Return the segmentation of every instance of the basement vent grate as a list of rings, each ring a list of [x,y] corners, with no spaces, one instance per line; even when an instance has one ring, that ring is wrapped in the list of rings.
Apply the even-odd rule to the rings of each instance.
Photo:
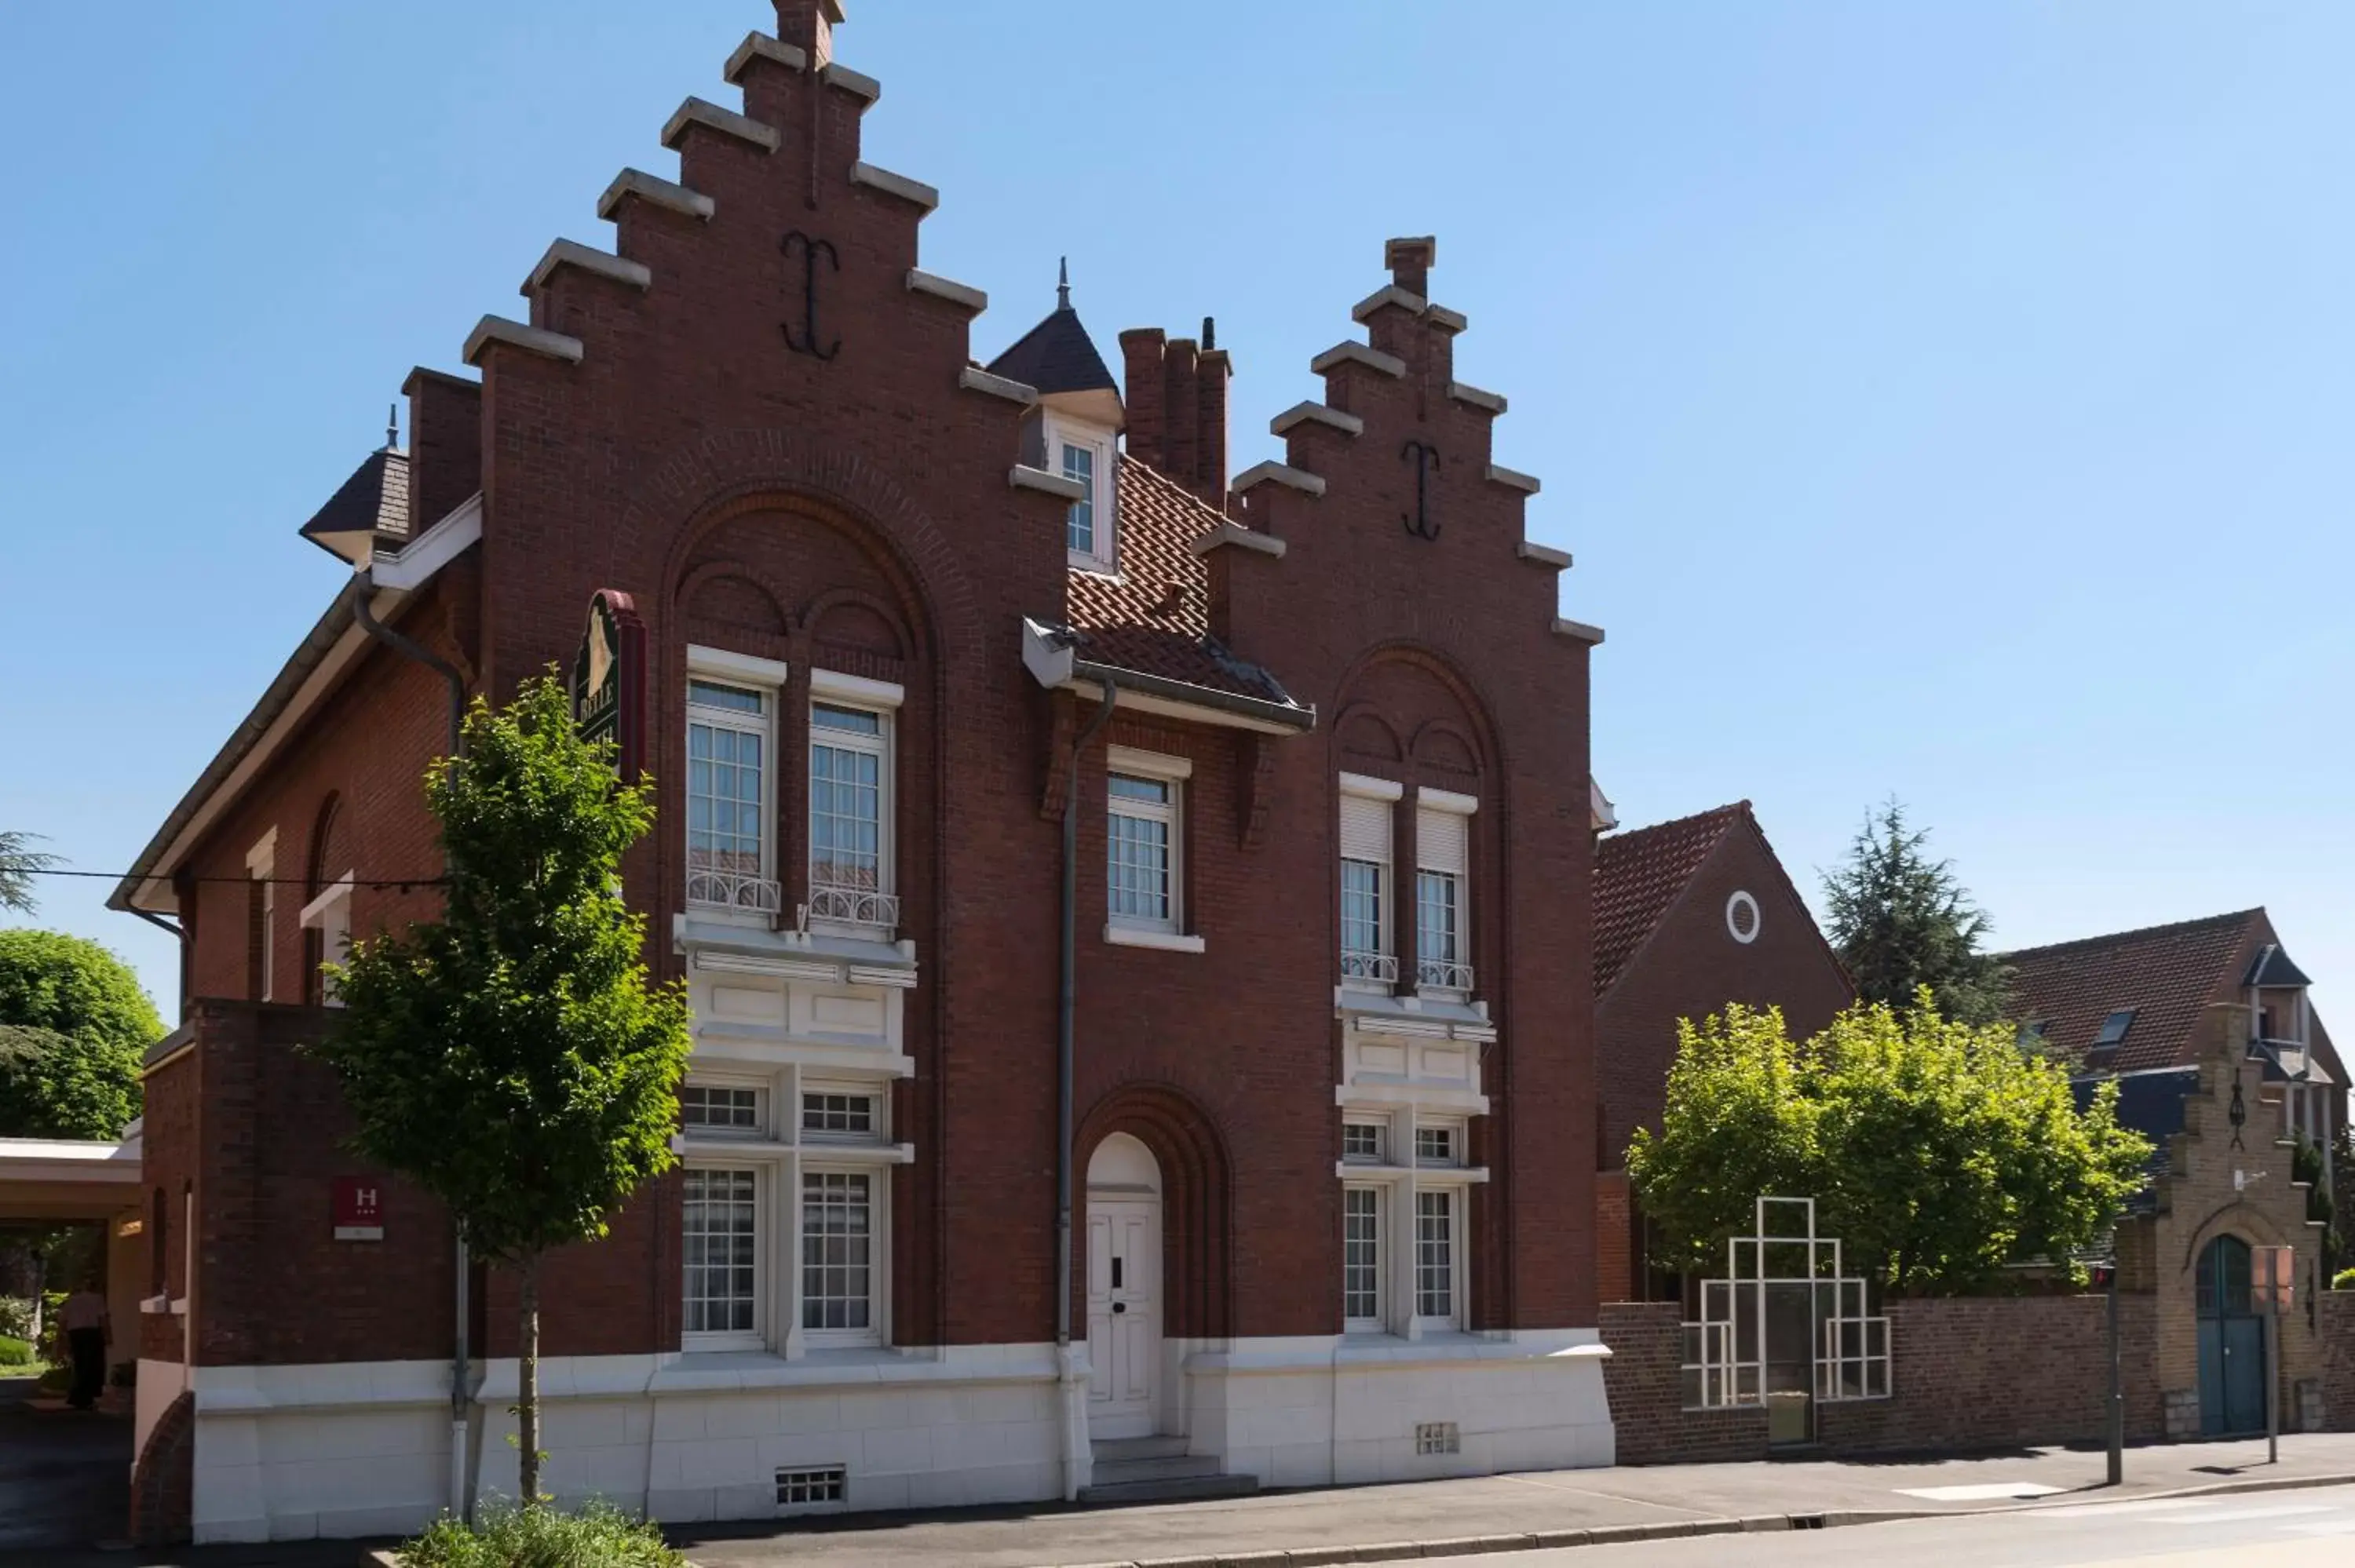
[[[1461,1450],[1461,1438],[1459,1424],[1453,1422],[1419,1423],[1415,1428],[1416,1451],[1419,1456],[1460,1454]]]
[[[843,1465],[805,1468],[780,1468],[775,1472],[776,1501],[779,1508],[814,1508],[842,1504],[846,1499],[847,1468]]]

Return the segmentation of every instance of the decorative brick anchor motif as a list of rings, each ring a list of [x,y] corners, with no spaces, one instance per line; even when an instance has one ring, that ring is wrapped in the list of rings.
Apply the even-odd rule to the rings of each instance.
[[[1441,468],[1441,456],[1434,447],[1420,440],[1409,440],[1401,450],[1401,460],[1413,461],[1416,468],[1416,506],[1413,515],[1401,515],[1404,525],[1410,535],[1429,541],[1435,541],[1440,532],[1440,524],[1430,515],[1429,480]]]
[[[781,243],[783,253],[790,260],[798,242],[804,260],[804,325],[798,336],[792,323],[784,323],[783,330],[790,350],[826,361],[834,359],[842,346],[839,336],[824,347],[819,346],[818,260],[822,254],[834,272],[840,272],[839,255],[832,242],[795,229],[788,232]]]

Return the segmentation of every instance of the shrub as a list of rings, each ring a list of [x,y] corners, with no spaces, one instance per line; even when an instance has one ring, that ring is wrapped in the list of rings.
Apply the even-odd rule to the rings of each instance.
[[[2331,1287],[2335,1290],[2345,1290],[2355,1291],[2355,1266],[2340,1270],[2333,1278]]]
[[[32,1364],[35,1360],[34,1346],[23,1339],[9,1337],[0,1337],[0,1367],[24,1367]]]
[[[600,1499],[573,1514],[545,1507],[525,1509],[492,1504],[473,1527],[446,1516],[395,1552],[401,1568],[687,1568],[685,1556],[665,1544],[657,1529]]]
[[[0,1296],[0,1336],[29,1340],[32,1336],[35,1303],[30,1298]]]

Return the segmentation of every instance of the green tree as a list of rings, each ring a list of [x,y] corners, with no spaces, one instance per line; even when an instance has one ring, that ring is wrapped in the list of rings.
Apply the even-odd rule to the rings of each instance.
[[[639,1186],[672,1166],[677,1092],[691,1044],[683,987],[652,985],[641,956],[645,921],[623,902],[620,858],[654,821],[650,782],[616,786],[610,745],[584,743],[574,726],[561,683],[552,675],[527,683],[510,707],[495,711],[478,698],[465,718],[463,758],[437,760],[425,781],[449,869],[444,917],[359,943],[336,975],[344,1006],[317,1054],[336,1068],[359,1125],[354,1146],[367,1157],[413,1180],[449,1205],[470,1250],[518,1273],[521,1319],[520,1456],[524,1506],[538,1502],[538,1361],[540,1262],[550,1249],[607,1234],[609,1215]]]
[[[0,1136],[117,1139],[141,1107],[140,1070],[146,1049],[165,1033],[163,1021],[130,968],[108,948],[86,939],[51,931],[17,928],[0,930]]]
[[[29,915],[35,910],[32,876],[57,863],[59,857],[29,848],[34,836],[21,832],[0,832],[0,910]]]
[[[1706,1270],[1721,1266],[1724,1236],[1749,1229],[1758,1195],[1814,1197],[1824,1234],[1840,1236],[1854,1267],[1902,1295],[1963,1295],[1998,1285],[2007,1266],[2035,1258],[2063,1260],[2092,1245],[2142,1181],[2147,1141],[2115,1124],[2115,1085],[2104,1085],[2080,1112],[2064,1070],[2019,1048],[2009,1025],[1969,1025],[1939,1016],[1925,990],[1902,1014],[1879,1003],[1859,1003],[1804,1044],[1789,1042],[1778,1014],[1738,1009],[1683,1030],[1660,1133],[1639,1132],[1628,1154],[1629,1172],[1646,1213],[1660,1225],[1666,1266]]]
[[[1910,828],[1902,805],[1892,798],[1867,819],[1851,845],[1847,863],[1824,876],[1832,943],[1857,984],[1862,1001],[1909,1009],[1919,988],[1929,987],[1943,1015],[1971,1024],[1991,1023],[2004,1016],[2010,1002],[2013,974],[1998,957],[1980,950],[1993,926],[1954,874],[1952,862],[1934,860],[1925,852],[1928,832]]]

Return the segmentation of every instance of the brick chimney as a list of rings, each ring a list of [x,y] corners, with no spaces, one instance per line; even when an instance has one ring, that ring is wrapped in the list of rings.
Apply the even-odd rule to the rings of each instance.
[[[1227,406],[1231,365],[1227,355],[1214,347],[1214,323],[1206,317],[1203,341],[1167,338],[1160,328],[1131,329],[1119,336],[1124,356],[1127,451],[1217,509],[1224,510],[1227,495]]]
[[[831,28],[845,22],[844,11],[839,0],[774,0],[779,19],[777,36],[781,41],[805,50],[813,69],[832,61]]]
[[[1428,298],[1428,275],[1435,260],[1435,237],[1390,238],[1385,247],[1385,264],[1391,269],[1395,285],[1419,297]]]

